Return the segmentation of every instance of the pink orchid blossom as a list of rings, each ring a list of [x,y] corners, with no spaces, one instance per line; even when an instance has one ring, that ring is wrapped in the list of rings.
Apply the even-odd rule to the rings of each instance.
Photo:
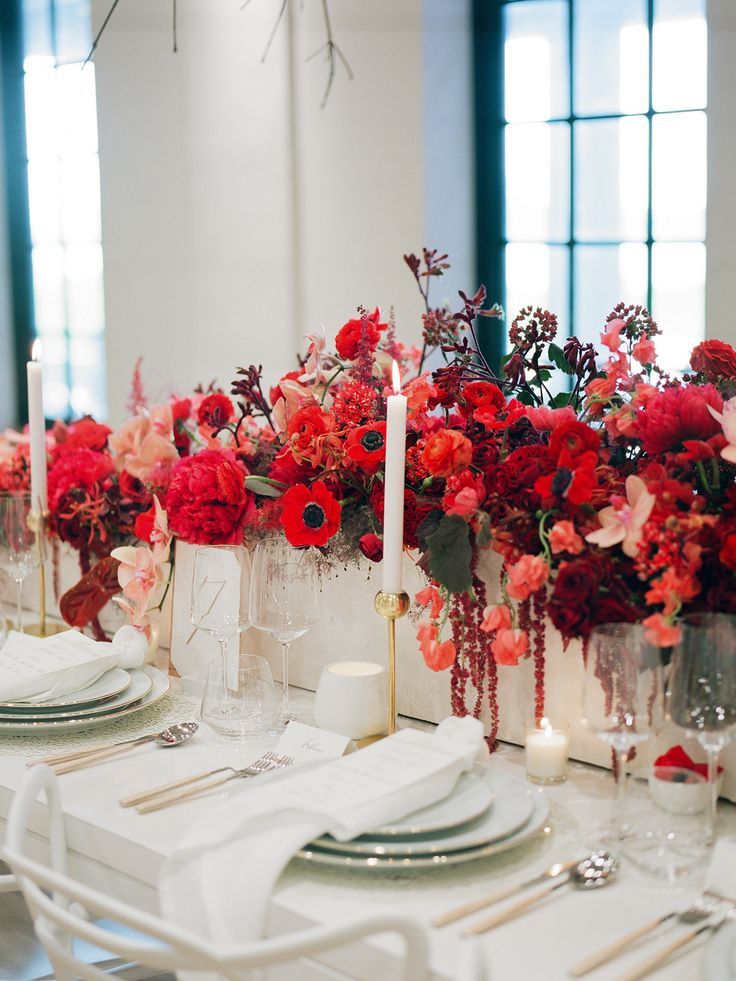
[[[711,415],[721,424],[727,444],[721,451],[721,457],[730,463],[736,464],[736,396],[723,403],[723,411],[719,412],[709,405],[708,409]]]
[[[118,600],[119,604],[129,613],[133,626],[144,626],[146,622],[146,615],[154,594],[163,583],[164,579],[161,563],[157,562],[153,550],[143,546],[124,546],[113,550],[111,555],[121,563],[118,569],[118,579],[125,600]]]
[[[171,406],[167,404],[152,406],[148,414],[139,414],[127,420],[118,432],[110,435],[109,443],[116,455],[116,463],[119,470],[124,470],[143,482],[161,483],[173,465],[179,458],[178,452],[173,442],[173,418]]]
[[[597,514],[602,528],[588,534],[585,540],[606,549],[621,543],[624,554],[633,558],[637,553],[637,547],[643,527],[648,520],[655,503],[655,496],[647,490],[645,482],[639,476],[631,475],[626,478],[626,499],[617,501],[615,505],[604,508]]]
[[[319,333],[312,333],[304,336],[308,342],[307,357],[304,366],[304,372],[299,378],[300,383],[305,384],[312,382],[316,384],[323,384],[326,380],[326,376],[322,366],[322,355],[326,347],[326,338],[323,327]]]
[[[285,432],[289,421],[297,410],[309,404],[320,405],[312,392],[302,384],[292,379],[282,378],[278,384],[283,396],[277,400],[273,407],[272,414],[277,431]]]

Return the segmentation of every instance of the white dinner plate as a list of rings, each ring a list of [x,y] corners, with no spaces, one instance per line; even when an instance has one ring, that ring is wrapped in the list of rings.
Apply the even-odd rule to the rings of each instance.
[[[511,849],[527,841],[544,828],[548,817],[549,804],[542,794],[536,791],[530,791],[532,806],[531,816],[525,824],[507,837],[484,846],[434,854],[398,856],[353,856],[308,846],[298,852],[297,857],[316,864],[360,870],[383,871],[411,871],[453,865],[485,858]]]
[[[50,721],[74,719],[109,713],[121,709],[138,701],[146,695],[153,688],[153,682],[150,676],[142,670],[134,669],[124,672],[128,677],[127,687],[117,696],[88,706],[70,707],[40,714],[30,713],[14,713],[10,714],[0,711],[0,722],[23,722]]]
[[[734,981],[736,977],[736,924],[726,924],[716,932],[705,949],[704,966],[704,976],[707,981]]]
[[[0,702],[0,714],[22,714],[53,712],[60,710],[66,710],[78,706],[87,706],[119,695],[130,685],[131,679],[128,672],[120,668],[112,668],[101,675],[85,688],[54,697],[47,701],[37,703],[20,701],[10,702]]]
[[[78,715],[71,718],[54,721],[43,721],[23,723],[0,721],[0,734],[13,733],[31,735],[35,733],[45,733],[77,731],[99,727],[149,707],[165,695],[169,688],[170,682],[167,674],[151,666],[145,666],[140,670],[147,675],[153,683],[150,691],[138,701],[133,704],[121,709],[87,717]]]
[[[376,838],[438,833],[463,825],[479,817],[487,811],[493,800],[493,792],[487,782],[473,773],[464,773],[460,777],[452,793],[442,800],[415,812],[393,823],[367,832],[365,837]]]

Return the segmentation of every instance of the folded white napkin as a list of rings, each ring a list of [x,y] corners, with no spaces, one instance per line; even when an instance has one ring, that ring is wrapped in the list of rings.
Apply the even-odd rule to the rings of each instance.
[[[110,644],[98,643],[76,630],[71,630],[46,638],[38,638],[12,630],[0,652],[0,702],[19,701],[34,704],[84,688],[118,663],[118,654]]]
[[[343,841],[402,817],[443,798],[451,792],[460,774],[487,755],[481,722],[470,718],[449,718],[432,733],[406,729],[346,757],[268,782],[257,779],[243,786],[243,790],[190,830],[164,864],[160,881],[160,896],[163,913],[178,924],[223,945],[246,942],[262,935],[267,902],[281,872],[297,850],[326,831]]]

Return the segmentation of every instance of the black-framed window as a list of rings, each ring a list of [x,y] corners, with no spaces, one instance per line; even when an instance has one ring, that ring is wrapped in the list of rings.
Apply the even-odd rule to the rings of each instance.
[[[490,0],[476,0],[476,97],[478,101],[478,192],[488,218],[494,198],[498,205],[489,229],[478,226],[479,268],[502,295],[510,316],[525,303],[546,306],[558,314],[562,333],[596,341],[605,316],[618,300],[646,304],[667,332],[659,357],[666,369],[681,370],[694,343],[704,335],[706,159],[706,0]]]
[[[23,105],[14,107],[19,121],[25,120],[24,132],[6,132],[12,260],[19,378],[23,378],[23,362],[29,355],[31,334],[41,339],[44,368],[44,401],[47,418],[65,418],[90,413],[101,419],[107,415],[100,199],[94,64],[82,67],[91,46],[91,0],[4,0],[3,78],[11,83],[11,91],[3,99],[7,110],[9,97]],[[21,403],[20,418],[26,417]]]

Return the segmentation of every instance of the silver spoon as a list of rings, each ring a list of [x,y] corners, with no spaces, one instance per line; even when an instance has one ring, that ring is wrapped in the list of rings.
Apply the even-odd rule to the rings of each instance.
[[[618,868],[615,858],[606,851],[597,851],[581,861],[567,875],[535,892],[500,912],[484,919],[464,930],[461,935],[465,937],[484,933],[518,916],[531,906],[565,884],[573,884],[576,888],[588,890],[604,886],[612,880]]]
[[[194,722],[181,722],[173,725],[161,731],[131,740],[93,752],[79,758],[59,762],[53,765],[54,773],[61,774],[74,771],[123,754],[128,751],[149,742],[153,742],[162,747],[167,748],[180,745],[190,739],[198,731],[198,724]]]

